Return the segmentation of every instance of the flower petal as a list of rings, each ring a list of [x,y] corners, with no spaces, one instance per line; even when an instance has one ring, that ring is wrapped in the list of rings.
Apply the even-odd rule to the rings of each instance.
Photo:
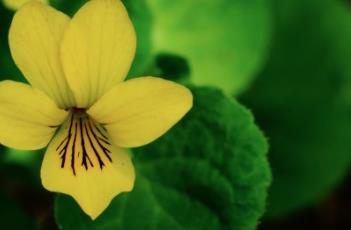
[[[49,191],[65,193],[72,196],[86,213],[93,219],[101,214],[115,196],[122,192],[129,191],[133,188],[135,178],[133,165],[129,156],[126,150],[116,147],[110,144],[106,131],[88,117],[83,114],[73,114],[67,120],[53,140],[50,144],[44,157],[41,172],[41,177],[43,185]]]
[[[4,5],[9,9],[14,10],[16,10],[23,6],[24,4],[32,0],[3,0]],[[48,0],[38,0],[36,1],[40,1],[44,3],[48,3]]]
[[[65,32],[62,44],[62,61],[65,73],[69,83],[73,91],[78,107],[87,108],[115,84],[123,80],[127,75],[135,53],[136,43],[136,38],[134,29],[126,10],[120,0],[91,0],[80,9],[73,18]]]
[[[26,84],[9,81],[2,81],[0,84],[0,125],[1,129],[0,136],[0,143],[13,148],[30,150],[42,148],[46,146],[55,132],[57,128],[63,121],[68,113],[63,110],[59,109],[53,101],[40,91],[31,87]]]
[[[117,145],[123,147],[137,147],[151,142],[166,132],[187,113],[192,106],[192,94],[188,89],[178,84],[160,78],[148,77],[140,77],[118,84],[106,94],[95,104],[88,110],[89,114],[100,123],[104,124],[113,142]]]
[[[16,64],[22,72],[31,85],[43,91],[57,103],[60,108],[66,108],[71,107],[74,103],[73,95],[65,78],[59,56],[60,42],[63,36],[63,32],[69,21],[69,17],[45,4],[36,1],[32,1],[21,8],[15,15],[12,22],[9,33],[9,43],[12,55]]]

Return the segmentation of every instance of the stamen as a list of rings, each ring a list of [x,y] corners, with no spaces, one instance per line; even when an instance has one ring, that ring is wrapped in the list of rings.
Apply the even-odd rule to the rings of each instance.
[[[96,165],[98,165],[101,170],[105,167],[107,162],[112,162],[111,151],[111,144],[108,139],[106,130],[102,128],[89,117],[84,111],[74,109],[69,121],[69,126],[67,134],[56,148],[61,160],[61,168],[66,168],[66,159],[70,157],[71,162],[70,167],[75,176],[77,172],[77,167],[83,167],[88,170]],[[79,164],[75,162],[80,162]]]

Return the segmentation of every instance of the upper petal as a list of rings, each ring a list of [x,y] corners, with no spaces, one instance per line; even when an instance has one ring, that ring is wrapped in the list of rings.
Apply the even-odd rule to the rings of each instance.
[[[58,192],[70,195],[74,198],[85,212],[93,219],[99,216],[115,196],[122,192],[129,191],[133,188],[135,176],[133,166],[129,155],[126,150],[111,145],[106,131],[88,117],[85,116],[79,115],[72,115],[62,127],[49,146],[43,160],[41,171],[41,178],[44,187],[50,191]]]
[[[159,137],[167,131],[187,113],[192,106],[192,93],[186,88],[178,84],[160,78],[148,77],[140,77],[118,84],[93,105],[87,112],[100,123],[104,124],[113,142],[117,145],[123,147],[135,147],[147,144]]]
[[[45,4],[36,1],[32,1],[21,8],[15,15],[12,22],[9,33],[9,43],[12,55],[16,64],[22,72],[31,85],[43,91],[55,101],[60,108],[68,108],[74,104],[73,96],[71,91],[64,76],[62,67],[59,56],[59,52],[60,42],[65,28],[69,21],[69,17]]]
[[[62,123],[67,114],[64,110],[59,109],[53,101],[40,91],[31,87],[28,85],[11,81],[2,81],[0,84],[0,126],[1,130],[0,135],[0,143],[13,148],[30,150],[42,148],[46,146],[52,137],[56,130],[56,127]]]
[[[62,46],[62,61],[65,73],[69,83],[73,91],[78,107],[87,108],[116,83],[123,80],[127,75],[135,53],[136,43],[136,38],[134,29],[126,10],[120,0],[91,0],[82,7],[76,14],[71,21],[64,35]]]

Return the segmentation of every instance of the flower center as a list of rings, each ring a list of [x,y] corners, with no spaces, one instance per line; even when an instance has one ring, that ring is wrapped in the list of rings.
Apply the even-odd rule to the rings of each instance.
[[[107,162],[112,162],[111,153],[111,144],[108,138],[107,132],[104,127],[93,120],[85,111],[85,109],[72,108],[70,116],[62,128],[63,130],[63,134],[59,136],[60,140],[56,150],[58,152],[61,162],[61,168],[70,167],[74,175],[76,175],[78,169],[83,169],[87,170],[91,168],[98,167],[102,170]]]

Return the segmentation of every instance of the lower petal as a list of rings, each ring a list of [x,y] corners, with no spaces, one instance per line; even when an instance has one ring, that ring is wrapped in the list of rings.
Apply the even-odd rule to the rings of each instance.
[[[135,178],[134,169],[130,157],[125,149],[119,148],[110,144],[106,131],[87,116],[83,114],[72,114],[68,119],[50,144],[44,157],[41,172],[41,177],[43,185],[47,190],[67,194],[73,197],[87,214],[93,219],[97,217],[104,211],[115,196],[122,192],[130,191],[133,187]]]

